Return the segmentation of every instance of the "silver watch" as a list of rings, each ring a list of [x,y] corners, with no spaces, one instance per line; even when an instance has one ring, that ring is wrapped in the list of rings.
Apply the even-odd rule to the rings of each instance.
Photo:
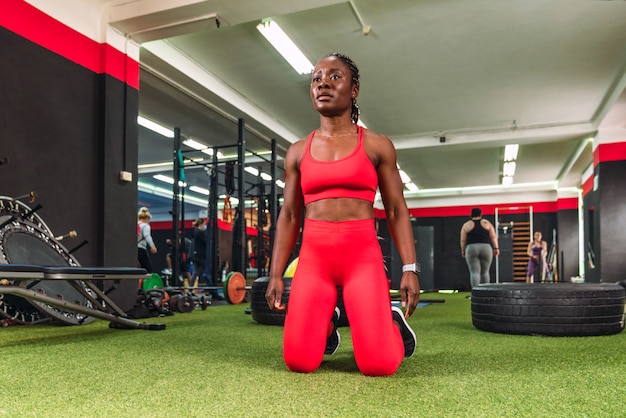
[[[416,274],[418,274],[421,272],[420,265],[419,263],[414,263],[410,264],[407,264],[402,266],[402,272],[412,272]]]

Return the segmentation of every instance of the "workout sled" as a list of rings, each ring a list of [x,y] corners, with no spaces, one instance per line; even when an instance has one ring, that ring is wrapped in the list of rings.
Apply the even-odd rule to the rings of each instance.
[[[146,270],[138,268],[122,268],[118,267],[104,268],[74,267],[53,267],[25,264],[0,264],[0,294],[11,294],[27,300],[53,316],[62,316],[66,320],[71,317],[68,312],[83,314],[74,316],[74,324],[79,325],[85,322],[90,316],[108,321],[110,328],[157,330],[165,330],[165,324],[152,324],[139,322],[128,319],[126,314],[93,281],[112,280],[116,282],[127,279],[139,279],[146,276]],[[44,284],[48,281],[60,281],[65,281],[82,296],[86,299],[85,304],[80,304],[60,298],[55,295],[47,295],[43,289],[33,290],[34,285]]]

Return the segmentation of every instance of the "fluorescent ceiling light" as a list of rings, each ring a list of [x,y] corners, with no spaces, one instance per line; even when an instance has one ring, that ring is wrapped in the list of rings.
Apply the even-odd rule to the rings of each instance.
[[[157,174],[152,177],[154,178],[161,181],[165,182],[169,184],[174,184],[174,179],[168,176],[166,176],[161,174]],[[180,187],[185,187],[188,185],[187,184],[179,180],[179,183],[178,183]]]
[[[519,146],[518,144],[509,144],[505,146],[504,157],[504,161],[512,161],[516,160],[518,152]]]
[[[284,189],[285,185],[284,181],[280,180],[276,180],[276,182],[275,182],[277,186]]]
[[[207,146],[193,139],[186,139],[188,140],[184,140],[183,143],[184,144],[196,150],[203,150],[207,148]]]
[[[165,189],[149,184],[138,181],[138,190],[142,192],[148,193],[170,199],[172,199],[172,189]],[[206,206],[206,201],[193,196],[185,196],[185,203],[191,203],[200,206]]]
[[[508,186],[512,185],[513,181],[513,177],[509,176],[504,176],[502,179],[502,185],[504,186]]]
[[[211,148],[206,148],[201,151],[202,152],[208,155],[213,156],[213,149]],[[219,150],[217,153],[217,157],[219,158],[223,158],[224,157],[222,153]]]
[[[406,183],[405,186],[410,192],[416,192],[418,191],[418,187],[413,183],[409,182],[410,183]]]
[[[182,142],[184,144],[194,149],[202,152],[208,155],[212,156],[213,154],[213,148],[212,148],[193,139],[188,139]],[[217,156],[220,158],[224,157],[222,153],[218,151]]]
[[[159,134],[169,138],[174,138],[174,132],[170,129],[156,123],[141,116],[138,116],[137,119],[138,124]]]
[[[272,178],[269,174],[262,172],[260,175],[263,180],[267,181],[271,181],[272,179]]]
[[[293,42],[284,32],[277,23],[269,19],[267,19],[258,24],[256,28],[299,74],[308,74],[312,72],[313,66],[309,60],[304,55]]]
[[[171,162],[160,162],[158,163],[154,163],[140,164],[138,165],[138,169],[157,168],[172,166],[174,164]]]
[[[402,183],[407,184],[405,183],[410,183],[411,181],[410,177],[402,170],[400,168],[399,172],[402,182]]]
[[[169,184],[174,184],[174,179],[170,177],[160,174],[156,174],[158,175],[154,175],[153,178],[165,182]]]
[[[259,171],[256,168],[248,166],[249,167],[245,167],[245,171],[255,176],[257,176],[259,175]]]
[[[516,167],[516,162],[514,161],[508,161],[510,162],[505,162],[503,166],[503,175],[511,177],[514,176]]]
[[[191,185],[190,190],[208,196],[210,193],[208,189],[197,186],[192,186]]]

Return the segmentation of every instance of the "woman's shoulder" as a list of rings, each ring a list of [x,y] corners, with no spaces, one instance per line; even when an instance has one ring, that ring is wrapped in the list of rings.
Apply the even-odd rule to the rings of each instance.
[[[304,151],[306,148],[308,142],[308,138],[303,138],[291,144],[288,149],[287,154],[288,155],[301,156]]]
[[[363,128],[364,132],[364,143],[368,146],[393,146],[391,139],[387,136],[369,129]]]
[[[396,153],[395,148],[390,138],[387,136],[368,129],[364,129],[364,133],[363,146],[371,161],[377,166],[382,161],[384,161],[395,164],[396,158]]]
[[[300,161],[302,158],[306,150],[307,142],[308,142],[307,138],[303,138],[291,144],[288,149],[285,159],[285,168],[288,168],[291,163],[295,167],[299,166]]]

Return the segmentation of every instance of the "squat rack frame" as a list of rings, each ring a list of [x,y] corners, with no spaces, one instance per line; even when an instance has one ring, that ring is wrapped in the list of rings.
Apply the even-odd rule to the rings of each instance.
[[[247,274],[245,264],[247,248],[246,244],[245,199],[244,184],[244,171],[246,160],[245,120],[239,117],[237,143],[210,147],[213,151],[210,163],[206,164],[194,163],[198,165],[209,166],[209,195],[207,207],[207,264],[204,272],[214,284],[220,275],[217,259],[218,229],[217,225],[218,203],[218,150],[225,148],[237,147],[237,180],[236,195],[243,219],[243,227],[237,232],[241,234],[237,238],[243,243],[239,254],[232,254],[233,258],[238,257],[244,267],[242,273],[246,278]],[[181,149],[181,133],[179,128],[174,128],[173,154],[174,176],[172,207],[173,242],[172,257],[176,261],[172,263],[172,273],[175,278],[179,277],[180,271],[180,256],[178,243],[181,238],[181,220],[184,227],[184,213],[181,219],[181,192],[180,182],[184,177],[184,163]],[[278,203],[276,185],[277,148],[275,139],[270,139],[271,159],[269,160],[253,151],[248,150],[253,155],[270,163],[270,174],[272,178],[269,199],[270,221],[270,250],[273,248],[277,216]],[[259,229],[257,248],[262,248],[263,242],[263,232]],[[262,266],[257,262],[257,271],[259,277],[262,273]],[[260,177],[259,182],[264,181]],[[259,197],[264,199],[264,195]]]

